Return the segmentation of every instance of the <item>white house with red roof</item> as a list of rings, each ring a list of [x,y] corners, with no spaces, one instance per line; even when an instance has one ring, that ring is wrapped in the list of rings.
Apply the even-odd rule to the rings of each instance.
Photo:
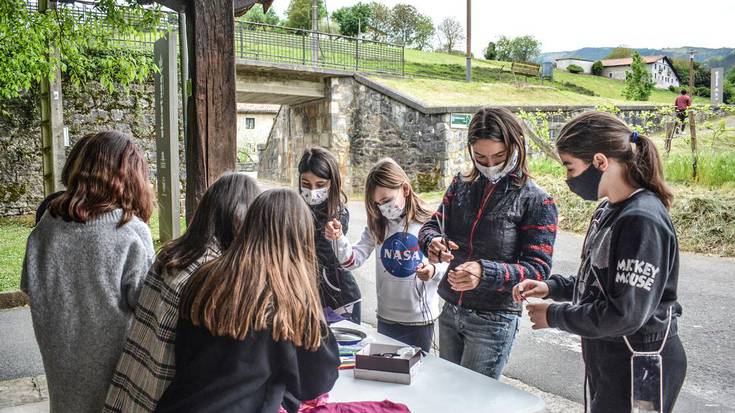
[[[667,56],[660,55],[658,56],[642,56],[643,60],[646,64],[656,88],[663,89],[668,89],[670,86],[679,87],[681,82],[673,67],[673,64]],[[610,59],[602,60],[603,68],[602,76],[613,79],[621,80],[625,80],[626,76],[626,72],[631,71],[632,58],[623,58],[619,59]]]

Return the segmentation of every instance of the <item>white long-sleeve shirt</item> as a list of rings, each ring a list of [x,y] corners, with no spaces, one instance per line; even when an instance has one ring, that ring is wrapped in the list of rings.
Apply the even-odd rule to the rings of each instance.
[[[424,325],[433,323],[439,315],[439,297],[437,293],[438,286],[447,269],[447,263],[437,264],[433,278],[425,282],[416,277],[416,270],[420,263],[428,263],[420,249],[417,236],[422,224],[411,222],[406,231],[404,219],[388,222],[384,243],[378,243],[366,226],[359,241],[354,247],[346,236],[342,236],[337,242],[332,244],[338,259],[344,269],[351,270],[361,266],[376,248],[376,288],[378,302],[377,309],[377,316],[385,321],[411,325]]]

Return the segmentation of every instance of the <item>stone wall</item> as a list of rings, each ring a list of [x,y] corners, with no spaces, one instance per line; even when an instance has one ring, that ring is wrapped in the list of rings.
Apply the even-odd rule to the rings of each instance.
[[[78,90],[68,84],[63,83],[64,123],[68,130],[70,146],[66,147],[67,153],[80,137],[88,133],[111,129],[116,129],[131,135],[144,151],[150,168],[151,181],[155,182],[156,173],[154,96],[154,87],[152,81],[142,85],[133,86],[127,94],[115,91],[110,93],[95,82],[85,84]],[[0,216],[32,213],[43,198],[43,178],[39,102],[37,92],[32,91],[22,98],[2,101],[0,105],[5,111],[0,111]],[[183,141],[181,147],[182,181],[184,181]]]

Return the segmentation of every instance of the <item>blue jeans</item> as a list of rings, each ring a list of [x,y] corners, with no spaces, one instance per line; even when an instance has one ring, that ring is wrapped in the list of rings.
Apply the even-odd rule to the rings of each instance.
[[[482,312],[472,310],[446,303],[439,319],[439,331],[440,357],[444,359],[487,376],[498,379],[507,363],[518,328],[519,316],[512,313],[498,312]]]
[[[414,326],[395,323],[388,323],[378,319],[378,333],[383,334],[394,339],[406,344],[419,347],[426,352],[430,351],[433,338],[434,324]]]

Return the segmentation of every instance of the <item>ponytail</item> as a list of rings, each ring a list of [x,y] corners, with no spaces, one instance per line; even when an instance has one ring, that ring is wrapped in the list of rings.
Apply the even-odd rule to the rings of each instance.
[[[653,141],[646,136],[640,135],[633,145],[633,157],[627,164],[628,177],[633,182],[655,193],[667,209],[670,209],[673,199],[673,194],[665,182],[662,162],[657,149]]]
[[[610,158],[614,158],[626,166],[629,181],[656,194],[667,209],[672,205],[673,195],[665,182],[662,163],[656,146],[649,138],[631,130],[625,122],[610,113],[591,111],[582,114],[573,119],[562,128],[556,143],[557,151],[591,163],[595,153],[601,153]]]

